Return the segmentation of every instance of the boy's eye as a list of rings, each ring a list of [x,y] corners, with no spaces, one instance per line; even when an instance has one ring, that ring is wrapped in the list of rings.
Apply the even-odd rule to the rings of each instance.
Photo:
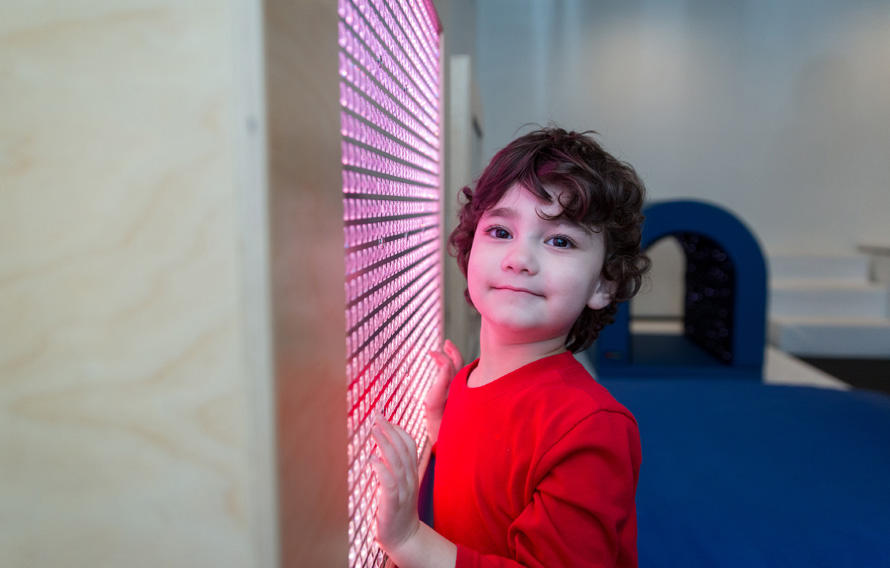
[[[548,239],[547,243],[555,247],[560,248],[570,248],[574,246],[574,244],[571,240],[566,237],[562,236],[555,236]]]
[[[502,227],[492,227],[487,230],[487,233],[497,239],[509,239],[511,236],[509,232]]]

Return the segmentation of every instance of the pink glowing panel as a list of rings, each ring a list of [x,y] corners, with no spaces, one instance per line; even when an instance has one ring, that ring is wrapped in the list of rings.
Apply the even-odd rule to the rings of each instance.
[[[348,436],[349,566],[359,567],[381,566],[385,555],[374,545],[373,524],[377,506],[375,477],[368,463],[374,449],[369,435],[375,410],[406,429],[418,442],[419,455],[424,452],[425,434],[421,403],[435,372],[427,353],[441,345],[442,337],[440,226],[440,146],[439,23],[430,0],[339,0],[339,58],[344,210]]]

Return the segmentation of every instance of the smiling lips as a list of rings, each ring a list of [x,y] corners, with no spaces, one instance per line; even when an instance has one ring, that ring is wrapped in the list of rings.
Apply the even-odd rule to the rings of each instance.
[[[543,295],[531,291],[520,287],[517,287],[506,285],[502,286],[493,286],[493,289],[503,291],[508,291],[518,293],[522,293],[527,294],[532,296],[543,297]]]

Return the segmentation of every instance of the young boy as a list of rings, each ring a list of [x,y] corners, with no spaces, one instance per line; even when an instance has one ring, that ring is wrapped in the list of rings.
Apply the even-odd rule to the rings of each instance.
[[[373,431],[380,453],[373,465],[381,485],[376,541],[400,568],[516,566],[564,567],[637,565],[635,493],[641,459],[639,435],[634,417],[585,371],[572,354],[588,347],[603,327],[612,321],[619,302],[629,300],[638,290],[649,262],[639,249],[645,188],[632,168],[607,153],[590,136],[551,127],[522,136],[497,153],[479,179],[475,191],[465,186],[460,222],[448,241],[468,282],[467,299],[481,313],[480,358],[463,369],[456,349],[447,341],[444,353],[434,353],[440,373],[426,400],[427,428],[436,453],[433,529],[418,520],[416,447],[408,434],[379,417]]]

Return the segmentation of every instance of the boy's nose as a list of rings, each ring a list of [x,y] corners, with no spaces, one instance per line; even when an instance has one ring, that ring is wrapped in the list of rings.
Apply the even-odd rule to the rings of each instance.
[[[531,249],[531,244],[522,242],[518,239],[515,239],[513,244],[509,248],[503,260],[502,265],[502,269],[518,272],[525,272],[531,274],[537,273],[538,269],[538,264],[533,251]]]

